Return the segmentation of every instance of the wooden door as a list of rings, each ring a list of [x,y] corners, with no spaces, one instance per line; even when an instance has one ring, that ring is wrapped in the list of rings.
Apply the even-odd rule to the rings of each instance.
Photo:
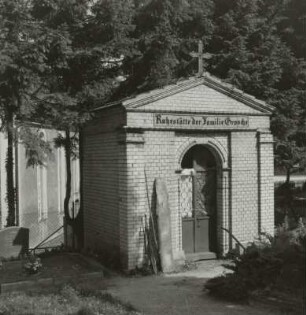
[[[207,252],[216,252],[216,174],[215,167],[211,169],[197,171],[191,174],[189,178],[184,177],[185,185],[185,191],[180,197],[189,199],[189,202],[182,205],[189,210],[182,212],[182,242],[183,248],[186,254]],[[189,186],[185,184],[189,182]]]

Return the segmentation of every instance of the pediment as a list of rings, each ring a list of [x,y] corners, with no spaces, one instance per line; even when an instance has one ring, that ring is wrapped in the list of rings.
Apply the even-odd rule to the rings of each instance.
[[[150,92],[140,94],[133,98],[123,101],[122,104],[128,110],[133,110],[149,112],[161,111],[187,113],[206,113],[229,114],[251,114],[258,115],[263,114],[270,115],[273,111],[273,107],[222,82],[218,80],[216,81],[210,77],[198,78],[184,81],[175,85],[171,85],[161,89],[154,90]]]

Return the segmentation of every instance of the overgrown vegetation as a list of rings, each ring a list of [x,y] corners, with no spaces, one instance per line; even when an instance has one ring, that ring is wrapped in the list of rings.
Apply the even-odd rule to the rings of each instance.
[[[96,314],[119,315],[135,315],[139,314],[131,306],[122,303],[108,294],[104,294],[99,292],[81,288],[77,289],[70,286],[65,286],[57,293],[49,294],[27,293],[16,293],[8,295],[0,295],[0,314],[5,315],[17,315],[21,314],[42,315],[52,315],[56,314],[71,315],[92,315]]]
[[[242,255],[236,256],[233,260],[234,265],[227,265],[227,268],[233,270],[233,273],[217,277],[210,280],[205,284],[205,288],[209,290],[212,295],[228,300],[246,302],[255,291],[264,292],[267,294],[275,292],[283,294],[302,302],[305,285],[305,258],[306,228],[302,225],[296,229],[290,231],[280,226],[275,236],[263,235],[263,239],[253,243],[248,247]]]
[[[305,213],[304,215],[306,204],[306,184],[298,186],[293,182],[286,182],[275,188],[275,225],[277,226],[285,224],[287,228],[293,229],[297,227],[300,221],[306,223]]]

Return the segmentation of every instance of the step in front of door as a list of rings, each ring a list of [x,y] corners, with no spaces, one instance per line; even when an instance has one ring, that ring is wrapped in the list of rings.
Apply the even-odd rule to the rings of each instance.
[[[217,257],[216,253],[212,252],[200,252],[198,253],[190,253],[186,254],[186,259],[190,261],[205,260],[213,259],[217,259]]]

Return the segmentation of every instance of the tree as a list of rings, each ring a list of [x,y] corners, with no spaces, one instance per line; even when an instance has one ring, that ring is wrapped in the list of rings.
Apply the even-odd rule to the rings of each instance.
[[[79,1],[71,0],[35,0],[32,12],[34,18],[44,24],[52,40],[46,54],[47,58],[48,73],[46,77],[44,87],[45,94],[42,98],[36,97],[37,109],[31,118],[37,122],[46,123],[64,132],[64,136],[59,136],[55,141],[56,146],[63,146],[65,150],[67,175],[66,186],[66,193],[64,201],[64,214],[66,223],[72,226],[74,233],[80,226],[81,214],[74,220],[69,215],[69,209],[71,194],[71,159],[76,153],[78,139],[77,135],[84,123],[91,118],[90,110],[100,104],[107,101],[112,93],[118,86],[119,79],[122,74],[122,65],[126,59],[133,54],[133,42],[128,35],[134,29],[131,22],[133,3],[129,1],[118,0],[114,1],[103,0],[95,1],[94,4],[86,0]]]
[[[206,46],[213,30],[212,20],[213,8],[213,0],[208,0],[204,1],[200,0],[187,1],[179,0],[153,0],[149,1],[143,0],[139,0],[135,2],[135,9],[134,18],[135,30],[131,35],[135,38],[137,46],[137,54],[127,59],[123,67],[126,76],[126,80],[114,95],[113,98],[118,98],[155,88],[160,87],[197,72],[196,60],[192,59],[190,54],[193,50],[197,50],[198,39],[202,39]]]
[[[297,48],[297,41],[303,48],[305,43],[301,35],[302,31],[301,26],[305,18],[305,5],[298,0],[286,1],[271,0],[267,1],[234,1],[216,0],[215,23],[215,29],[209,48],[213,55],[209,65],[211,72],[233,84],[244,91],[275,106],[276,110],[272,118],[271,129],[276,138],[276,164],[286,166],[287,171],[287,180],[290,180],[290,174],[296,170],[295,166],[298,161],[301,168],[304,163],[305,154],[303,154],[305,145],[301,141],[297,142],[296,137],[301,138],[302,133],[306,138],[305,111],[305,99],[306,75],[305,60],[301,58],[301,50]],[[296,30],[295,36],[291,38],[287,36],[289,31]],[[299,13],[292,8],[299,2]],[[298,16],[296,21],[292,18]]]
[[[46,68],[44,51],[48,44],[48,40],[45,34],[43,27],[33,19],[30,12],[32,7],[29,2],[21,0],[12,1],[6,0],[0,0],[0,100],[1,130],[5,130],[7,134],[8,144],[6,164],[7,180],[7,197],[8,209],[7,226],[12,226],[16,224],[15,209],[16,202],[15,197],[13,159],[13,148],[16,138],[15,119],[24,119],[30,115],[35,109],[35,105],[32,101],[32,96],[39,94],[42,81],[41,80]]]
[[[278,141],[275,148],[275,158],[277,165],[283,167],[286,171],[286,185],[290,185],[290,175],[299,171],[305,169],[306,163],[305,155],[306,153],[305,147],[299,146],[297,145],[295,140],[294,140],[284,142]]]
[[[283,20],[279,23],[278,28],[280,34],[282,38],[291,48],[297,58],[301,58],[305,59],[306,53],[305,29],[306,21],[306,2],[302,0],[292,0],[287,2]]]

